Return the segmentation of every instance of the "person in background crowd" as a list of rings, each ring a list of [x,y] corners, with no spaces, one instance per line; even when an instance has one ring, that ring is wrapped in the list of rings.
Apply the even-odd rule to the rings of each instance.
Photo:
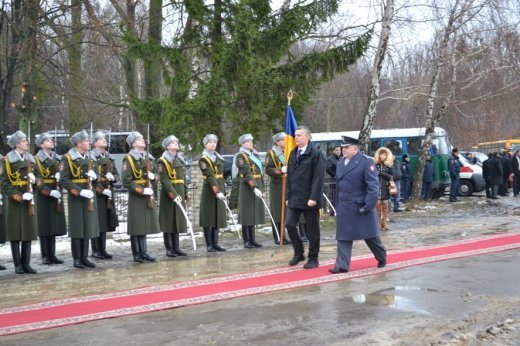
[[[329,186],[328,198],[335,207],[336,182],[336,169],[338,160],[341,158],[341,146],[334,146],[331,156],[327,157],[326,164],[326,173],[330,176],[332,181]],[[332,216],[334,215],[332,208],[329,208],[329,215]]]
[[[392,174],[394,183],[396,187],[397,192],[395,195],[391,195],[391,199],[390,199],[393,203],[393,212],[402,212],[402,210],[399,205],[401,189],[401,177],[402,175],[400,165],[398,161],[394,161],[393,165],[392,166]]]
[[[36,166],[35,165],[36,187],[36,204],[38,208],[37,217],[38,234],[40,241],[42,264],[46,265],[57,264],[61,264],[64,262],[56,257],[56,236],[61,236],[67,234],[67,230],[65,216],[62,206],[62,197],[59,184],[59,165],[61,157],[53,151],[55,144],[52,137],[49,133],[42,133],[36,138],[35,143],[40,149],[35,156]]]
[[[375,208],[380,191],[378,174],[375,168],[373,159],[363,155],[359,152],[359,140],[343,136],[342,145],[343,158],[339,159],[337,171],[337,217],[336,238],[338,246],[338,253],[336,259],[335,266],[328,271],[333,274],[338,274],[348,272],[350,268],[353,241],[363,239],[366,243],[378,262],[377,267],[381,268],[386,266],[387,262],[386,250],[381,241]]]
[[[425,158],[425,164],[422,178],[421,199],[425,200],[429,200],[433,197],[431,195],[432,189],[432,185],[434,178],[434,169],[432,159],[430,155],[428,154]]]
[[[186,256],[188,254],[180,249],[179,233],[187,231],[187,222],[183,213],[178,204],[180,204],[186,209],[187,190],[186,185],[186,161],[178,152],[180,147],[177,137],[170,135],[163,139],[162,146],[165,150],[162,155],[157,161],[157,170],[161,184],[159,222],[163,236],[167,257]]]
[[[203,139],[203,144],[205,148],[199,161],[199,167],[202,173],[204,180],[201,193],[200,202],[199,224],[203,229],[208,252],[225,251],[218,243],[219,239],[219,228],[224,228],[227,226],[226,219],[226,207],[223,201],[226,199],[225,192],[225,182],[223,172],[223,165],[224,159],[216,150],[218,138],[215,134],[208,134]]]
[[[6,241],[6,232],[4,224],[4,220],[3,213],[4,215],[3,200],[3,196],[1,192],[1,184],[0,187],[0,244],[4,244]],[[2,175],[3,169],[3,157],[0,153],[0,176]],[[6,270],[6,267],[0,264],[0,270]]]
[[[311,138],[311,133],[309,128],[304,126],[299,126],[295,132],[295,139],[296,147],[292,150],[288,159],[287,172],[286,198],[287,212],[286,225],[291,240],[293,244],[294,256],[289,262],[289,265],[293,266],[304,260],[304,250],[302,241],[298,234],[297,225],[301,214],[304,214],[309,236],[309,245],[308,262],[302,267],[305,269],[311,269],[319,266],[318,258],[320,246],[320,238],[319,211],[321,207],[322,199],[325,170],[325,159],[319,150],[312,146],[310,142]]]
[[[393,181],[392,171],[393,161],[393,154],[388,148],[382,147],[377,149],[374,155],[375,167],[378,174],[379,184],[379,189],[378,200],[376,206],[379,221],[380,229],[385,231],[388,230],[387,220],[388,216],[388,201],[391,197],[389,189],[390,182]]]
[[[285,146],[285,137],[286,135],[283,131],[272,136],[273,144],[272,148],[266,153],[265,164],[265,172],[270,178],[269,194],[270,198],[270,209],[280,236],[281,234],[281,226],[282,190],[282,168],[285,162],[284,152]],[[273,224],[272,227],[272,233],[275,244],[281,244]],[[290,239],[283,239],[284,244],[291,244]]]
[[[106,138],[107,134],[103,131],[97,131],[94,135],[93,142],[94,147],[91,151],[91,158],[93,162],[94,169],[100,177],[96,182],[95,186],[98,211],[98,217],[100,232],[99,237],[91,239],[92,251],[92,257],[100,259],[112,259],[113,256],[106,251],[106,246],[107,232],[113,232],[119,225],[114,202],[112,196],[112,183],[120,181],[119,174],[117,170],[114,158],[107,152],[107,147],[108,143]]]
[[[499,158],[502,168],[502,180],[499,186],[499,195],[502,196],[508,196],[509,182],[509,177],[512,172],[511,161],[508,151],[504,149],[501,154]]]
[[[239,209],[239,214],[238,216],[239,222],[242,226],[242,232],[245,248],[249,248],[262,247],[262,244],[255,241],[255,226],[265,223],[265,211],[263,203],[260,199],[263,196],[262,191],[263,186],[262,173],[262,164],[257,152],[253,148],[253,138],[251,134],[245,134],[239,137],[238,141],[241,146],[237,155],[236,153],[236,165],[240,176]]]
[[[74,147],[65,154],[60,166],[60,180],[62,187],[68,191],[68,212],[69,236],[71,239],[71,250],[73,258],[73,266],[76,268],[95,267],[95,263],[88,261],[89,245],[89,240],[94,238],[99,237],[99,225],[97,207],[97,200],[94,193],[92,183],[100,178],[93,170],[93,165],[89,156],[90,144],[89,136],[84,130],[71,135],[70,140]]]
[[[491,199],[498,199],[498,195],[499,187],[502,182],[502,166],[500,161],[498,158],[498,153],[491,153],[489,160],[488,158],[485,171],[483,170],[484,179],[489,182]]]
[[[145,151],[146,143],[142,135],[138,132],[133,131],[129,134],[126,140],[127,144],[132,148],[127,156],[123,159],[122,170],[122,182],[124,187],[128,189],[129,193],[128,198],[128,226],[127,231],[130,236],[132,254],[134,262],[141,263],[145,261],[155,262],[157,258],[150,256],[147,252],[147,241],[146,236],[149,234],[155,234],[160,232],[159,223],[154,196],[154,186],[152,182],[155,180],[154,167],[154,159],[152,155]]]
[[[487,159],[483,161],[482,166],[482,170],[483,178],[485,182],[485,188],[486,198],[491,198],[492,193],[491,188],[491,186],[489,176],[490,172],[489,174],[490,161],[492,158],[492,153],[490,153]]]
[[[452,148],[452,154],[448,161],[448,167],[451,181],[449,202],[457,202],[461,201],[457,198],[458,195],[458,191],[460,183],[460,179],[459,175],[462,164],[459,159],[459,152],[457,148]]]
[[[517,149],[511,159],[511,164],[513,179],[513,193],[514,197],[518,197],[520,190],[520,149]]]
[[[36,210],[33,199],[32,186],[35,182],[35,176],[31,171],[35,162],[33,157],[28,151],[29,144],[26,135],[20,131],[16,131],[8,140],[8,144],[12,149],[3,159],[3,169],[0,176],[0,183],[4,197],[5,211],[4,225],[6,230],[6,240],[10,241],[12,255],[16,274],[22,274],[26,273],[35,274],[38,272],[30,266],[31,250],[31,241],[37,239],[37,230],[35,214]]]
[[[478,162],[477,158],[471,153],[469,151],[466,155],[466,157],[469,163],[472,164],[477,164]]]
[[[411,194],[412,180],[411,172],[410,161],[409,155],[405,153],[402,156],[402,160],[400,168],[401,170],[401,195],[403,203],[407,203],[409,198]]]

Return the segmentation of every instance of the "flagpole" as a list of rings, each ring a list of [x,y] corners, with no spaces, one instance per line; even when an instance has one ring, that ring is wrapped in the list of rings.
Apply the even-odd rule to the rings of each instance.
[[[282,246],[284,242],[285,219],[285,209],[286,205],[285,198],[286,183],[287,173],[282,173],[282,197],[281,214],[280,235],[280,245]],[[291,88],[287,94],[288,104],[288,108],[291,104],[291,101],[293,97],[293,93]],[[286,157],[284,161],[284,166],[287,166],[288,161],[289,157]]]

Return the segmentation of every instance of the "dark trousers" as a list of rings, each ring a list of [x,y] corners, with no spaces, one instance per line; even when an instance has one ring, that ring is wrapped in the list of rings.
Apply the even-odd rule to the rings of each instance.
[[[451,178],[450,195],[451,198],[454,198],[458,196],[458,192],[460,181],[460,179],[458,178]]]
[[[513,193],[516,198],[520,192],[520,172],[516,174],[515,175],[513,181]]]
[[[486,180],[485,183],[485,188],[486,196],[487,198],[491,198],[492,194],[492,186],[489,181],[490,180]]]
[[[342,269],[349,270],[350,266],[352,251],[353,241],[339,240],[337,241],[338,247],[338,254],[336,260],[335,266]],[[365,239],[365,242],[373,254],[375,258],[379,261],[386,260],[386,250],[381,241],[380,237],[373,238]]]
[[[306,223],[309,241],[309,245],[308,260],[317,260],[320,246],[319,209],[299,209],[287,208],[287,215],[285,223],[294,250],[295,256],[303,256],[304,252],[303,243],[299,235],[297,226],[299,222],[300,216],[303,213]]]
[[[404,203],[406,203],[408,200],[410,196],[411,192],[411,180],[409,179],[401,179],[401,197]]]
[[[422,182],[421,198],[425,200],[429,199],[431,198],[432,182]]]

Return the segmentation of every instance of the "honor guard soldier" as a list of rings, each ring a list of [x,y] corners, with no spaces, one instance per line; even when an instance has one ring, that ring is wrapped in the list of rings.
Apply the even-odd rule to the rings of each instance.
[[[32,186],[35,182],[35,177],[32,172],[34,159],[28,151],[29,144],[26,135],[20,131],[16,131],[8,140],[8,144],[13,150],[8,153],[3,159],[3,168],[0,177],[1,184],[4,197],[5,214],[6,240],[10,241],[13,260],[16,274],[28,273],[33,274],[38,273],[30,266],[31,248],[31,241],[37,239],[37,234],[34,199]],[[20,251],[20,242],[21,244],[21,254]]]
[[[272,148],[266,153],[265,166],[265,173],[270,176],[270,184],[269,188],[270,194],[270,207],[273,218],[276,223],[276,229],[278,230],[279,234],[277,235],[273,224],[272,227],[272,233],[275,244],[280,244],[279,237],[281,230],[282,187],[282,167],[285,162],[284,152],[285,146],[285,132],[281,132],[272,136],[273,144]],[[284,238],[284,244],[291,244],[290,240]]]
[[[219,228],[225,228],[227,225],[226,220],[225,191],[225,182],[223,174],[223,165],[224,159],[216,150],[218,138],[215,134],[208,134],[203,139],[203,143],[205,148],[199,161],[199,165],[204,180],[200,200],[199,226],[203,228],[208,252],[225,251],[225,249],[218,245],[219,237]]]
[[[127,231],[130,236],[132,253],[134,262],[142,263],[144,261],[155,261],[155,258],[147,254],[147,242],[146,238],[147,234],[155,234],[160,232],[158,218],[155,207],[154,192],[152,182],[155,178],[152,164],[154,161],[154,157],[145,151],[146,145],[144,138],[139,132],[131,132],[126,139],[128,145],[132,148],[127,156],[123,159],[122,172],[122,178],[123,186],[128,189],[129,193],[128,202],[128,226]]]
[[[177,204],[181,203],[186,211],[186,206],[185,202],[187,197],[185,159],[178,153],[179,147],[179,143],[177,137],[171,135],[162,140],[162,145],[165,150],[162,155],[157,161],[157,170],[161,187],[160,199],[159,220],[160,228],[163,233],[164,242],[166,250],[167,257],[186,256],[187,254],[180,249],[179,236],[179,232],[185,232],[187,228],[187,223],[184,215]]]
[[[1,192],[1,185],[0,188],[0,244],[4,244],[6,241],[6,236],[3,215],[3,196]],[[0,153],[0,175],[2,174],[3,170],[3,157]],[[6,270],[5,266],[1,265],[0,266],[0,270]]]
[[[253,148],[253,136],[250,134],[245,134],[239,137],[238,141],[241,147],[235,157],[235,161],[240,179],[239,198],[239,222],[242,226],[242,231],[244,242],[244,248],[250,248],[261,247],[263,246],[255,241],[255,225],[257,225],[265,223],[265,211],[263,203],[261,199],[262,195],[263,182],[262,177],[262,163],[256,152]]]
[[[112,259],[112,255],[106,252],[106,238],[107,232],[113,232],[119,225],[112,193],[113,183],[120,181],[119,174],[116,167],[114,159],[107,151],[107,145],[106,132],[102,131],[98,131],[94,133],[93,144],[94,148],[89,152],[93,161],[94,171],[100,176],[95,185],[99,226],[100,233],[99,237],[91,239],[92,251],[92,257],[100,259]]]
[[[60,165],[61,169],[60,174],[60,180],[62,187],[68,191],[68,214],[69,236],[71,239],[71,248],[73,259],[73,264],[75,268],[95,267],[95,264],[88,260],[89,246],[89,240],[94,238],[99,237],[99,228],[97,208],[97,202],[93,188],[93,182],[99,178],[93,169],[93,164],[89,154],[90,146],[90,139],[86,131],[80,131],[71,136],[70,140],[74,147],[65,154]]]
[[[46,265],[57,264],[61,264],[64,262],[55,256],[56,249],[56,236],[62,236],[67,234],[67,230],[65,218],[65,214],[62,209],[61,193],[59,183],[60,176],[59,171],[59,166],[61,157],[53,151],[55,144],[52,137],[49,133],[43,133],[36,138],[35,143],[40,149],[35,156],[36,165],[34,170],[36,178],[36,204],[38,208],[37,218],[38,234],[40,241],[42,264]]]

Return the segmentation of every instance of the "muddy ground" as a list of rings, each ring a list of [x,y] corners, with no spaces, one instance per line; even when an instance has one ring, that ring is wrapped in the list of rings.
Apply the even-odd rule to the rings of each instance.
[[[230,345],[253,344],[276,345],[313,345],[319,342],[329,345],[419,345],[442,344],[467,345],[520,345],[520,250],[514,250],[401,269],[377,275],[329,284],[175,309],[153,313],[92,322],[68,327],[0,337],[1,345],[31,344],[36,345],[77,345],[122,343],[128,345]],[[44,300],[146,286],[162,283],[189,280],[275,267],[285,266],[292,255],[292,248],[274,246],[270,233],[266,231],[258,236],[265,246],[261,249],[244,250],[236,233],[225,232],[220,241],[229,250],[224,253],[206,254],[202,239],[198,239],[198,251],[190,251],[187,258],[166,258],[160,237],[150,240],[150,252],[159,258],[158,263],[134,264],[131,260],[129,244],[122,240],[110,244],[110,250],[116,257],[110,261],[96,261],[98,268],[89,270],[74,269],[67,246],[58,253],[67,261],[63,266],[44,266],[38,263],[36,247],[32,263],[39,275],[15,275],[8,255],[0,250],[0,263],[7,264],[8,270],[0,272],[0,308]],[[409,206],[406,212],[390,214],[390,230],[381,236],[388,249],[399,249],[485,235],[520,232],[520,198],[506,197],[493,202],[480,195],[463,199],[462,203],[448,203],[446,199]],[[327,219],[322,222],[322,246],[320,256],[322,260],[333,259],[336,251],[334,239],[334,220]],[[369,253],[363,242],[356,242],[353,255]],[[183,249],[190,249],[191,241],[187,239],[183,241]]]

